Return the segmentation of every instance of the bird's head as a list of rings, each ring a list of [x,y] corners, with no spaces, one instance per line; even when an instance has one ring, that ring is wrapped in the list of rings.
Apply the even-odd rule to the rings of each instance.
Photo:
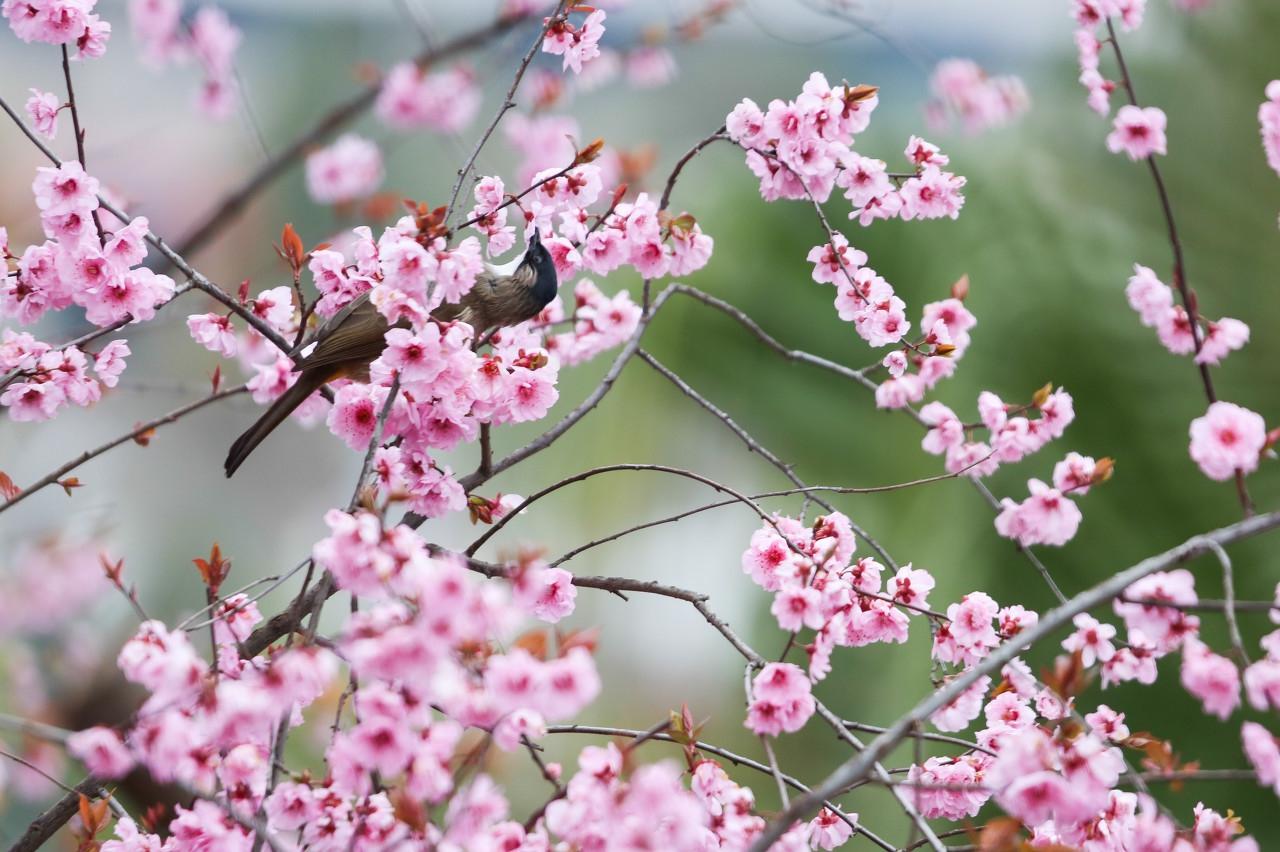
[[[554,297],[558,289],[558,279],[554,261],[550,252],[542,242],[539,229],[535,228],[528,241],[528,246],[521,265],[528,267],[533,274],[533,288],[545,297],[544,302],[550,302]]]

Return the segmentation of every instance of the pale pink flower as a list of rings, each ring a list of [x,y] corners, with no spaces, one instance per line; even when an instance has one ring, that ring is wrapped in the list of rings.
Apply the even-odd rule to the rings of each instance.
[[[324,204],[337,204],[361,199],[373,194],[383,180],[384,174],[381,152],[375,143],[358,135],[347,133],[330,145],[307,155],[305,166],[308,191],[314,201]]]
[[[1260,415],[1233,403],[1220,401],[1211,403],[1205,415],[1192,421],[1190,428],[1190,455],[1207,477],[1220,481],[1230,479],[1237,470],[1247,475],[1257,469],[1260,454],[1266,442],[1266,425]]]
[[[231,324],[230,317],[213,313],[189,315],[187,319],[187,327],[193,339],[209,350],[228,358],[235,357],[237,350],[237,340],[235,328]]]
[[[1152,269],[1138,264],[1134,264],[1134,275],[1129,278],[1125,291],[1129,304],[1139,314],[1142,324],[1149,327],[1157,326],[1174,305],[1174,295],[1172,290],[1158,279]]]
[[[403,130],[422,128],[444,134],[462,131],[474,118],[480,107],[481,93],[473,72],[465,66],[457,66],[440,70],[424,71],[411,62],[405,62],[393,67],[386,75],[374,106],[375,114],[391,127]]]
[[[1127,104],[1119,109],[1114,120],[1113,129],[1106,139],[1108,149],[1113,153],[1125,152],[1131,160],[1145,159],[1155,154],[1167,154],[1167,145],[1165,132],[1167,120],[1164,112],[1156,107],[1141,108]]]
[[[1229,717],[1240,704],[1240,672],[1231,660],[1215,653],[1199,642],[1189,643],[1184,647],[1180,681],[1188,691],[1201,701],[1205,712],[1224,720]]]
[[[52,141],[56,137],[57,129],[57,115],[61,105],[57,96],[50,92],[44,92],[34,88],[28,90],[33,94],[26,102],[25,107],[28,114],[36,131]]]
[[[42,215],[55,216],[73,212],[84,212],[96,209],[99,203],[97,197],[99,186],[98,180],[88,175],[76,160],[68,160],[59,167],[39,167],[32,187],[37,207],[42,211]]]
[[[1194,359],[1196,363],[1216,365],[1231,352],[1240,349],[1248,342],[1250,334],[1249,326],[1242,321],[1231,318],[1222,318],[1215,322],[1210,322],[1203,336],[1201,349]]]
[[[71,735],[67,741],[67,747],[69,752],[84,763],[89,772],[101,778],[110,779],[122,778],[131,771],[136,762],[117,732],[109,728],[99,726],[77,732]]]
[[[1116,649],[1110,640],[1116,636],[1116,627],[1098,621],[1085,612],[1074,616],[1073,623],[1077,629],[1062,642],[1062,647],[1069,652],[1080,652],[1083,664],[1088,667],[1099,661],[1104,663],[1114,655]]]
[[[1257,781],[1262,786],[1272,786],[1280,796],[1280,744],[1272,734],[1260,724],[1247,721],[1242,726],[1241,735],[1245,754],[1257,774]]]
[[[108,343],[98,354],[94,363],[94,369],[98,379],[103,385],[109,388],[117,385],[119,377],[124,371],[126,366],[125,359],[132,353],[125,339],[116,339]]]

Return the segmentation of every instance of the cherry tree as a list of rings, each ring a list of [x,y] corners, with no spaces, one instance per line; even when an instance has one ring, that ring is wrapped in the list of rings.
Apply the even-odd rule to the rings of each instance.
[[[155,619],[121,559],[23,541],[10,559],[30,594],[4,610],[7,632],[73,624],[88,597],[113,586],[138,615],[137,631],[117,651],[118,676],[142,694],[123,725],[70,730],[27,715],[0,717],[27,745],[3,758],[66,788],[11,848],[36,850],[66,826],[84,850],[692,849],[976,848],[1245,852],[1261,848],[1231,811],[1178,812],[1161,799],[1162,784],[1240,779],[1280,791],[1280,725],[1235,719],[1245,702],[1260,714],[1280,710],[1280,633],[1240,627],[1245,613],[1280,624],[1280,601],[1236,600],[1230,545],[1280,527],[1280,510],[1258,511],[1248,485],[1273,458],[1274,416],[1220,397],[1213,378],[1250,339],[1250,325],[1212,310],[1212,288],[1193,289],[1172,194],[1161,172],[1171,125],[1195,119],[1189,105],[1140,102],[1122,47],[1147,15],[1189,15],[1205,1],[1069,0],[1083,99],[1098,116],[1096,146],[1131,161],[1166,222],[1170,257],[1135,257],[1112,288],[1203,392],[1204,414],[1151,439],[1178,442],[1241,514],[1068,597],[1035,549],[1068,547],[1117,465],[1071,449],[1072,392],[1050,382],[1010,400],[984,390],[960,412],[931,397],[982,341],[964,277],[923,304],[909,306],[857,243],[864,227],[964,216],[966,179],[959,164],[921,134],[893,140],[874,129],[880,89],[811,73],[786,97],[759,104],[750,90],[709,119],[703,135],[648,192],[628,185],[613,144],[577,137],[570,118],[515,109],[522,97],[552,104],[570,87],[656,87],[672,81],[678,51],[736,12],[733,0],[697,4],[661,38],[615,39],[610,18],[622,4],[505,0],[496,18],[386,68],[234,187],[181,244],[173,245],[94,171],[74,85],[107,50],[133,50],[152,67],[193,66],[195,109],[223,121],[244,97],[235,67],[242,31],[224,9],[155,0],[100,11],[93,0],[4,0],[5,39],[38,44],[65,87],[0,107],[49,164],[5,181],[26,188],[43,241],[18,244],[0,227],[0,406],[17,429],[55,430],[68,407],[92,407],[128,374],[133,330],[202,296],[218,307],[184,315],[190,341],[222,359],[206,395],[82,451],[30,483],[0,473],[0,514],[47,488],[77,489],[79,469],[107,452],[141,452],[158,429],[236,396],[267,406],[296,382],[295,359],[327,319],[366,297],[391,325],[365,382],[339,377],[310,396],[293,416],[331,431],[335,449],[363,460],[356,480],[317,521],[326,531],[293,566],[242,585],[217,543],[194,561],[206,594],[178,624]],[[840,388],[855,386],[938,459],[936,476],[873,486],[814,485],[642,345],[673,301],[725,316],[777,357],[821,370]],[[794,268],[830,295],[831,313],[871,354],[856,368],[778,341],[759,320],[695,282],[723,245],[674,199],[681,178],[708,148],[734,149],[763,204],[786,204],[812,226],[814,247]],[[580,724],[580,714],[605,692],[627,697],[628,674],[596,665],[596,631],[557,629],[583,594],[650,595],[690,608],[742,658],[740,718],[702,718],[685,703],[645,730]],[[645,364],[788,480],[789,488],[753,494],[692,469],[625,459],[539,483],[519,466],[584,424],[623,372]],[[989,534],[1005,538],[1058,602],[1044,613],[978,589],[941,600],[933,572],[899,561],[831,497],[924,487],[939,480],[960,480],[991,508]],[[564,566],[579,553],[652,527],[727,507],[760,523],[748,539],[715,542],[777,626],[781,654],[758,651],[713,608],[705,591],[624,576],[584,576]],[[541,499],[593,477],[615,474],[677,477],[716,492],[716,501],[586,542],[555,559],[531,550],[494,562],[476,554]],[[314,242],[282,222],[274,245],[283,284],[224,287],[189,260],[238,217],[246,203],[297,165],[313,202],[357,211],[358,224]],[[837,647],[896,658],[913,631],[928,635],[933,688],[885,727],[840,717],[813,687],[842,673]],[[1130,730],[1121,702],[1100,703],[1086,685],[1154,684],[1162,672],[1201,703],[1206,725],[1240,726],[1241,751],[1208,768],[1179,758],[1176,739]],[[485,264],[511,261],[535,235],[549,251],[565,294],[525,323],[490,331],[432,315],[484,284]],[[934,69],[920,134],[954,123],[971,134],[1016,122],[1031,104],[1023,82],[953,58]],[[449,193],[385,210],[383,147],[348,127],[370,110],[384,128],[466,139]],[[497,109],[490,112],[466,53],[510,35],[522,41]],[[529,759],[546,786],[539,807],[520,813],[486,764],[490,749]],[[842,751],[829,774],[786,763],[789,735],[824,726]],[[1267,84],[1259,118],[1266,161],[1280,173],[1280,80]],[[887,788],[911,830],[892,840],[860,798],[867,787]],[[608,363],[602,379],[580,399],[561,400],[560,375],[594,359]],[[504,130],[521,157],[509,174],[482,174],[481,153]],[[138,774],[177,793],[172,810],[122,794],[117,782]],[[64,343],[35,336],[44,316],[80,315],[94,330]],[[461,514],[483,531],[465,548],[440,543],[438,520]],[[494,454],[494,430],[536,423],[537,437],[505,455]],[[544,758],[551,737],[591,738],[568,767]],[[999,497],[986,484],[998,468],[1025,470],[1026,490]],[[760,746],[754,757],[716,744],[726,726],[748,729]],[[352,602],[334,630],[321,632],[321,614],[339,592]],[[1224,599],[1203,599],[1196,584],[1206,574],[1222,577]],[[1207,619],[1223,622],[1229,642],[1216,648],[1199,629]],[[646,743],[675,743],[681,759],[650,759]],[[751,784],[777,790],[778,810],[759,808]],[[475,468],[455,471],[441,457],[463,447]],[[276,588],[292,599],[274,613],[259,605]],[[787,515],[769,501],[802,496],[802,511]],[[901,744],[916,745],[909,766],[890,765]],[[615,285],[620,269],[640,276],[634,291]],[[1028,660],[1033,649],[1053,660],[1041,673]],[[337,691],[337,717],[319,699]]]

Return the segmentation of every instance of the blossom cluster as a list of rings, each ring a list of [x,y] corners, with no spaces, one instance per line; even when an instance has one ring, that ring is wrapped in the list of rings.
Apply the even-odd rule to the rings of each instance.
[[[931,73],[929,84],[933,97],[926,105],[926,114],[932,126],[940,129],[946,126],[954,115],[966,132],[973,133],[1007,124],[1026,112],[1030,105],[1030,97],[1022,80],[1015,75],[989,76],[974,60],[953,58],[940,61]]]
[[[1067,675],[1055,689],[1037,680],[1025,664],[1016,659],[1003,668],[996,689],[985,676],[932,717],[935,727],[946,732],[962,731],[981,716],[985,724],[973,735],[975,747],[955,757],[933,757],[911,768],[909,780],[919,786],[921,811],[926,817],[961,820],[975,816],[989,798],[1031,830],[1030,844],[1058,844],[1100,850],[1162,849],[1213,850],[1257,850],[1257,843],[1241,834],[1239,820],[1199,805],[1192,829],[1184,834],[1147,798],[1117,789],[1125,768],[1122,747],[1143,752],[1153,740],[1151,734],[1131,735],[1124,715],[1103,704],[1081,718],[1075,709]],[[1113,607],[1127,627],[1127,642],[1114,642],[1117,629],[1086,614],[1075,616],[1075,629],[1061,644],[1080,668],[1101,670],[1103,686],[1129,681],[1154,683],[1157,659],[1178,648],[1182,653],[1182,683],[1202,702],[1207,713],[1226,719],[1239,704],[1240,675],[1232,661],[1209,650],[1197,637],[1199,620],[1185,611],[1198,601],[1190,571],[1178,570],[1153,574],[1129,587]],[[937,630],[934,656],[950,663],[952,654],[936,652],[956,634],[979,652],[966,665],[1036,622],[1035,614],[1014,606],[1001,611],[985,594],[975,593],[948,611],[949,621]],[[1262,639],[1269,656],[1246,669],[1244,679],[1251,703],[1259,710],[1277,707],[1277,633]],[[1246,752],[1264,786],[1275,784],[1280,766],[1279,742],[1261,725],[1247,721],[1241,730]],[[1174,846],[1175,833],[1186,838],[1187,846]]]
[[[399,130],[425,129],[442,134],[456,133],[468,126],[478,113],[481,101],[481,92],[473,71],[464,64],[441,69],[426,70],[409,61],[392,67],[382,81],[373,109],[378,118],[389,126]]]
[[[101,18],[95,11],[97,0],[4,0],[0,7],[0,15],[7,19],[14,34],[24,42],[53,44],[76,48],[75,59],[97,58],[103,55],[112,31],[111,24]]]
[[[933,401],[920,408],[920,418],[929,429],[921,443],[924,451],[945,457],[946,471],[978,478],[992,475],[1002,464],[1017,463],[1063,435],[1075,416],[1072,397],[1066,390],[1047,385],[1036,393],[1029,405],[1011,406],[991,391],[980,392],[977,402],[979,423],[966,424],[944,403]],[[1055,465],[1051,486],[1037,479],[1028,480],[1029,497],[1020,503],[1004,497],[995,525],[1000,535],[1018,540],[1023,545],[1041,544],[1062,545],[1074,537],[1081,520],[1080,510],[1067,495],[1085,495],[1091,486],[1107,479],[1111,471],[1111,464],[1072,452]],[[985,428],[988,440],[976,440],[975,431]],[[1033,419],[1027,415],[1034,412],[1040,415]]]
[[[232,115],[236,101],[236,82],[234,58],[242,40],[242,33],[219,7],[209,5],[201,6],[188,20],[184,20],[182,0],[130,0],[129,14],[132,33],[145,61],[158,68],[195,60],[204,76],[198,99],[198,107],[212,118],[223,119]]]
[[[367,197],[377,189],[384,177],[382,155],[375,142],[353,134],[345,134],[332,144],[308,154],[305,165],[308,193],[315,202],[325,204],[339,204]]]
[[[873,86],[831,86],[822,74],[814,72],[793,101],[774,99],[764,111],[751,99],[742,100],[725,119],[728,137],[746,151],[747,165],[760,181],[761,196],[767,201],[782,199],[807,199],[817,206],[825,202],[836,187],[842,188],[853,209],[849,215],[865,226],[877,219],[894,218],[910,219],[956,218],[963,203],[964,179],[944,170],[950,160],[937,147],[917,137],[910,137],[905,153],[914,171],[900,176],[889,175],[885,162],[858,154],[853,148],[855,136],[866,129],[879,99]],[[884,278],[867,265],[867,254],[851,247],[846,236],[828,228],[828,243],[814,247],[807,257],[814,265],[813,280],[837,286],[835,306],[841,319],[853,323],[859,336],[875,347],[899,343],[910,329],[903,302]],[[884,399],[902,405],[914,395],[915,399],[952,368],[937,362],[922,370],[922,378],[893,382],[883,394]],[[957,327],[932,329],[937,318],[926,313],[933,346],[952,346],[950,335],[964,335],[973,323],[969,312],[954,315]]]
[[[149,320],[175,293],[174,281],[141,265],[147,254],[148,220],[141,216],[115,231],[97,232],[99,182],[73,160],[59,166],[38,168],[33,190],[46,240],[26,247],[19,256],[12,253],[5,230],[0,227],[0,255],[6,263],[6,275],[0,279],[0,316],[13,318],[25,326],[35,323],[49,311],[60,311],[74,305],[84,309],[86,319],[101,327]],[[114,387],[124,368],[129,349],[124,339],[111,341],[94,354],[77,345],[55,347],[26,333],[5,329],[0,357],[0,372],[9,373],[0,380],[0,402],[16,420],[48,420],[65,404],[90,405],[100,397],[102,386]],[[92,365],[96,379],[86,372]]]
[[[580,25],[576,26],[570,22],[567,16],[548,21],[545,35],[542,45],[543,52],[562,57],[564,71],[572,70],[576,74],[582,73],[585,64],[597,59],[601,54],[599,43],[605,31],[604,24],[606,13],[603,9],[596,9],[588,13]]]
[[[804,647],[809,657],[808,678],[785,667],[760,675],[751,724],[758,733],[796,730],[813,712],[812,700],[806,701],[809,679],[819,681],[831,671],[831,654],[836,646],[859,647],[876,643],[901,643],[907,640],[910,616],[926,612],[928,594],[935,584],[929,572],[907,565],[883,583],[884,566],[869,556],[854,560],[856,540],[850,520],[838,511],[817,518],[810,526],[787,516],[774,515],[754,533],[742,557],[742,568],[756,584],[774,595],[771,611],[781,629],[794,632],[807,628],[815,631],[812,642]]]

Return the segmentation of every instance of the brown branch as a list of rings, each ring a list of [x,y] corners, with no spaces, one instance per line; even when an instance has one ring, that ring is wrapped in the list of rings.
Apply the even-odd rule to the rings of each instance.
[[[786,463],[753,438],[727,414],[696,391],[676,373],[668,369],[642,349],[638,354],[642,360],[679,389],[683,393],[717,418],[745,443],[749,452],[754,452],[781,472],[804,493],[810,493],[804,482],[795,474],[792,465]],[[883,547],[852,519],[848,519],[853,532],[864,541],[896,572],[898,568],[897,563]],[[813,499],[829,512],[837,511],[830,503],[820,498]]]
[[[381,88],[381,80],[367,86],[351,97],[335,106],[273,158],[264,163],[221,201],[210,213],[179,245],[177,253],[181,255],[194,255],[236,218],[252,199],[283,174],[315,145],[352,122],[373,105]],[[436,49],[425,50],[412,60],[421,69],[477,47],[509,31],[527,20],[529,16],[500,17],[486,26],[466,34]]]
[[[660,199],[659,210],[667,209],[675,185],[685,166],[706,147],[718,140],[724,140],[729,138],[726,134],[726,127],[722,125],[718,130],[698,142],[678,160],[669,176]]]
[[[555,10],[547,18],[523,58],[505,95],[502,103],[484,132],[478,140],[465,163],[457,172],[457,179],[453,186],[449,203],[444,216],[445,223],[449,219],[456,203],[462,186],[481,152],[507,112],[516,106],[514,98],[525,73],[533,59],[543,44],[547,31],[551,25],[564,17],[568,0],[558,0]]]
[[[170,412],[160,417],[136,427],[131,431],[93,449],[88,450],[57,468],[52,472],[31,485],[0,506],[0,514],[38,491],[57,482],[61,477],[92,459],[122,444],[140,437],[148,432],[161,426],[173,423],[185,416],[210,404],[247,391],[247,384],[220,391]]]
[[[1200,354],[1203,342],[1201,335],[1197,302],[1187,283],[1185,257],[1169,194],[1161,171],[1154,155],[1149,155],[1146,159],[1157,193],[1173,257],[1173,276],[1175,285],[1188,318],[1196,355]],[[1112,47],[1121,75],[1122,84],[1130,104],[1136,107],[1138,103],[1134,86],[1111,19],[1107,18],[1108,41]],[[1197,367],[1205,395],[1210,405],[1218,400],[1208,363],[1199,363]],[[1237,470],[1235,477],[1238,498],[1246,517],[1252,514],[1253,506],[1241,471]]]
[[[748,506],[766,523],[774,525],[773,519],[750,497],[726,485],[703,475],[681,468],[658,464],[638,463],[623,463],[597,467],[562,479],[534,493],[496,522],[469,546],[465,552],[467,556],[471,556],[508,523],[533,503],[567,486],[604,473],[632,471],[647,471],[665,473],[690,479],[704,484],[715,490],[732,495],[740,502]]]
[[[36,852],[58,832],[78,812],[81,795],[91,799],[104,798],[101,780],[90,775],[82,781],[29,824],[22,836],[9,848],[8,852]]]
[[[61,44],[61,51],[62,66],[68,97],[68,104],[72,119],[78,160],[82,168],[87,170],[84,141],[85,133],[80,124],[79,112],[73,86],[69,60],[69,51],[66,44]],[[91,214],[98,236],[100,246],[105,246],[107,239],[97,209]]]

